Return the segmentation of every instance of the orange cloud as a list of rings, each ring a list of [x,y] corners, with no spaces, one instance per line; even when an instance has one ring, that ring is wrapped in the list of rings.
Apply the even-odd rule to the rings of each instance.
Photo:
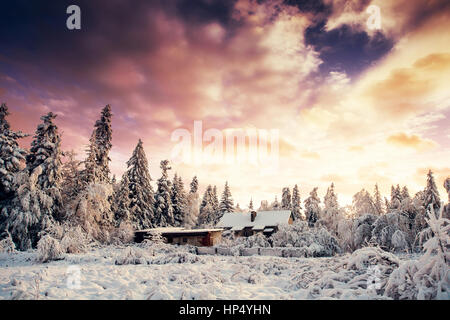
[[[439,90],[448,80],[448,75],[450,71],[450,53],[432,53],[415,61],[411,67],[393,69],[386,78],[370,86],[366,91],[367,96],[371,99],[378,110],[388,113],[392,116],[401,117],[421,112],[432,111],[436,106],[427,102],[427,98],[436,94]]]
[[[413,148],[419,150],[423,150],[433,148],[437,146],[437,145],[433,140],[421,138],[420,136],[416,135],[409,135],[405,133],[399,133],[392,135],[387,138],[387,142],[391,144],[396,146]]]

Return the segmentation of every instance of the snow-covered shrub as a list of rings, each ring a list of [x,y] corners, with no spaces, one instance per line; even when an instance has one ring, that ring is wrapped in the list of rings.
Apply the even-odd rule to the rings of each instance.
[[[75,225],[80,225],[87,235],[92,238],[101,243],[110,243],[110,234],[113,229],[113,215],[111,211],[111,205],[109,200],[112,195],[112,187],[110,184],[94,183],[90,183],[80,194],[71,205],[69,216],[70,222]]]
[[[355,269],[353,270],[364,269],[370,266],[387,266],[391,268],[391,271],[399,266],[400,260],[394,255],[379,248],[375,247],[365,247],[354,251],[345,263],[345,264],[348,269]]]
[[[37,247],[37,261],[44,263],[55,260],[59,260],[64,259],[64,252],[58,240],[55,239],[49,235],[44,235],[39,241]]]
[[[141,249],[136,247],[128,247],[122,251],[115,259],[115,263],[116,265],[139,264],[146,264],[147,262],[145,251]]]
[[[265,236],[261,233],[257,233],[257,234],[247,237],[236,237],[231,243],[227,244],[232,247],[237,246],[245,248],[262,247],[269,247],[271,246],[266,236]]]
[[[409,261],[402,264],[390,277],[386,292],[387,295],[395,299],[403,299],[407,298],[422,299],[439,299],[446,300],[450,299],[450,220],[443,217],[443,208],[440,209],[439,218],[436,217],[433,207],[430,206],[427,219],[428,228],[421,234],[432,234],[423,245],[425,253],[418,261],[412,262]]]
[[[65,227],[65,231],[60,242],[61,246],[66,253],[70,253],[74,254],[83,253],[87,250],[90,241],[86,233],[82,230],[80,226],[73,227]]]
[[[124,244],[133,242],[134,238],[134,229],[131,223],[124,221],[120,223],[119,227],[115,228],[112,233],[111,238],[112,243],[119,244]]]
[[[400,231],[401,230],[396,230],[392,236],[391,242],[393,247],[396,252],[403,252],[407,250],[408,248],[408,244],[406,240],[406,236],[405,236],[404,232]]]
[[[271,236],[272,243],[274,247],[290,247],[305,248],[305,256],[312,257],[332,256],[341,251],[336,239],[330,235],[328,231],[324,228],[310,228],[307,222],[300,221],[291,225],[286,225],[280,226],[278,231]]]
[[[365,246],[370,242],[372,235],[372,231],[374,227],[374,224],[378,217],[378,216],[371,214],[364,214],[353,221],[352,229],[354,230],[353,245],[355,249],[361,248]]]
[[[406,250],[411,247],[414,236],[412,235],[412,231],[410,227],[413,224],[407,216],[399,212],[392,212],[378,218],[373,225],[372,236],[371,240],[385,250],[391,251],[392,250]],[[394,239],[394,234],[396,235]]]
[[[188,252],[178,251],[177,252],[173,252],[168,254],[162,254],[152,257],[150,257],[147,261],[148,264],[155,264],[162,265],[160,264],[179,263],[196,263],[202,261],[199,256],[196,255]]]
[[[339,245],[342,249],[343,251],[348,252],[352,252],[354,249],[353,236],[354,232],[353,227],[353,220],[351,219],[343,219],[338,222],[337,229],[337,237]]]
[[[5,238],[0,241],[0,253],[11,253],[15,252],[15,246],[14,242],[13,242],[10,234],[8,233],[7,233]]]

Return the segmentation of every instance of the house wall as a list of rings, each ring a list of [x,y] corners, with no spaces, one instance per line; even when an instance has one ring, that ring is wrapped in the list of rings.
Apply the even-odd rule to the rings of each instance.
[[[172,244],[184,245],[189,244],[187,245],[200,246],[213,246],[221,242],[221,232],[209,232],[208,234],[200,236],[185,235],[181,236],[171,237],[169,238],[172,239]]]

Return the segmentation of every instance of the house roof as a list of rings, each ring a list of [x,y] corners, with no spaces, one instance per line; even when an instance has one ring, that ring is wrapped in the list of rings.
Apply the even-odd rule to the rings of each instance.
[[[196,235],[201,233],[218,232],[223,231],[223,229],[221,228],[196,229],[187,229],[180,227],[160,227],[158,228],[153,228],[136,231],[138,233],[151,233],[149,234],[159,233],[163,235]]]
[[[251,218],[251,214],[247,212],[248,213],[229,212],[224,214],[220,220],[216,227],[227,228],[231,228],[235,231],[241,230],[247,227],[250,227],[255,230],[262,230],[268,227],[273,227],[277,226],[281,224],[288,224],[291,215],[291,211],[287,210],[281,210],[279,211],[261,211],[257,212],[255,219],[252,223]]]

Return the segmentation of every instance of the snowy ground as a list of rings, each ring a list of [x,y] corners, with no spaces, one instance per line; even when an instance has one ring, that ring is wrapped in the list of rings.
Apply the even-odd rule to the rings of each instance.
[[[97,248],[83,254],[66,254],[64,260],[41,263],[36,262],[36,252],[0,253],[0,299],[208,299],[380,299],[388,299],[382,295],[382,290],[389,273],[398,266],[399,259],[395,255],[374,253],[371,249],[351,255],[346,255],[330,258],[288,258],[261,256],[244,257],[240,256],[197,256],[185,248],[164,245],[162,250],[157,250],[143,246]]]

